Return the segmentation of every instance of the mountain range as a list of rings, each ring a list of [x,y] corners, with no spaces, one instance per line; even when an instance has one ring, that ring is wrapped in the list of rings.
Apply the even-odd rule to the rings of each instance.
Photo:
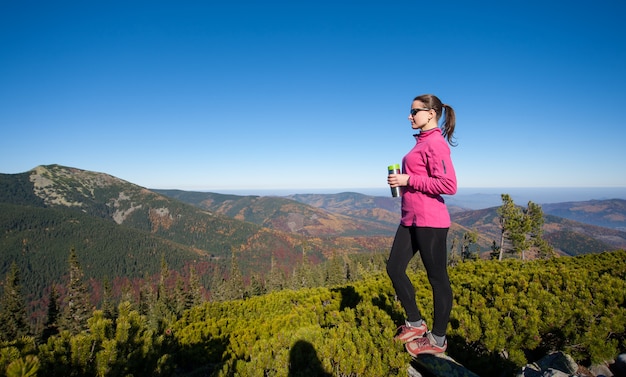
[[[0,174],[0,223],[3,233],[0,242],[0,273],[3,277],[15,261],[29,285],[26,289],[31,296],[43,296],[51,282],[59,282],[67,271],[67,259],[70,249],[75,249],[88,279],[138,279],[158,273],[163,258],[172,269],[183,271],[191,265],[207,279],[235,257],[245,276],[265,273],[272,268],[279,268],[288,273],[305,257],[309,263],[316,264],[338,255],[369,252],[388,252],[398,222],[401,204],[398,198],[365,195],[352,192],[333,194],[300,194],[288,196],[242,196],[190,191],[148,189],[106,174],[57,165],[45,165],[20,174]],[[576,255],[626,248],[626,233],[624,229],[626,214],[626,201],[618,199],[543,205],[545,215],[544,236],[561,255]],[[454,238],[461,239],[466,231],[478,232],[477,246],[482,254],[488,254],[492,243],[500,238],[497,207],[472,211],[456,205],[449,207],[453,222],[449,234],[449,245]]]

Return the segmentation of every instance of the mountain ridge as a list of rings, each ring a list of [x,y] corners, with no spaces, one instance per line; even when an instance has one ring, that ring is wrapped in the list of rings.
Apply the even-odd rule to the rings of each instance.
[[[106,174],[57,165],[44,165],[19,174],[0,174],[0,198],[3,214],[0,218],[4,233],[0,243],[3,258],[0,272],[5,274],[12,258],[21,258],[23,270],[35,263],[32,259],[48,252],[54,255],[54,264],[48,267],[45,276],[49,281],[58,281],[65,271],[66,253],[74,246],[90,265],[105,265],[98,259],[108,256],[117,262],[121,273],[137,278],[142,275],[158,273],[158,260],[163,256],[168,264],[177,268],[202,263],[208,274],[223,273],[230,260],[236,258],[246,276],[256,272],[265,273],[275,267],[289,273],[304,258],[315,264],[343,254],[388,251],[399,219],[399,198],[376,197],[350,192],[335,194],[300,194],[283,197],[243,196],[173,190],[151,190]],[[585,224],[546,214],[545,236],[563,256],[626,248],[626,233],[617,230]],[[494,240],[500,240],[496,207],[480,210],[466,210],[456,207],[450,210],[453,222],[449,234],[449,245],[471,230],[478,233],[477,251],[486,258]],[[109,268],[110,273],[118,273],[116,268]]]
[[[338,254],[386,249],[390,240],[387,236],[314,235],[310,236],[259,225],[253,222],[240,220],[170,198],[110,175],[57,165],[37,166],[29,172],[14,174],[0,174],[0,204],[4,205],[0,219],[4,233],[0,241],[0,273],[5,274],[13,260],[18,259],[20,270],[28,270],[40,263],[40,256],[48,253],[54,256],[53,261],[41,273],[42,277],[26,290],[31,294],[43,294],[41,287],[60,279],[66,271],[68,251],[74,247],[86,266],[101,257],[109,257],[117,262],[126,275],[137,277],[158,274],[161,256],[171,266],[178,268],[191,264],[206,263],[210,272],[224,274],[233,258],[237,260],[243,273],[248,277],[255,272],[264,273],[275,267],[288,273],[305,258],[311,263],[316,264]],[[88,278],[102,279],[107,271],[100,271],[100,275],[89,274],[90,269],[86,268]],[[143,264],[145,268],[130,267],[127,263]],[[137,250],[128,249],[132,244]],[[117,269],[108,269],[111,274]]]

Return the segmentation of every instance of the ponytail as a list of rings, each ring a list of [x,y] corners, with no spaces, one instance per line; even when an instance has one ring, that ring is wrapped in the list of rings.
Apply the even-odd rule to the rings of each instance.
[[[457,145],[453,138],[453,134],[455,129],[456,122],[455,115],[453,108],[446,104],[442,104],[442,111],[445,115],[444,122],[441,127],[442,129],[442,134],[448,141],[451,146],[455,146]]]

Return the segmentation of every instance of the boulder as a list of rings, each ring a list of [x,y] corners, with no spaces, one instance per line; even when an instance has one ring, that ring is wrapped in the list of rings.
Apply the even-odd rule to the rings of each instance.
[[[478,375],[470,371],[450,357],[444,354],[432,355],[425,354],[415,357],[410,364],[408,374],[411,377],[435,376],[438,377],[479,377]]]
[[[626,354],[619,354],[614,363],[612,363],[609,367],[611,371],[614,375],[616,377],[626,377]]]
[[[566,377],[581,376],[578,373],[578,365],[571,356],[561,352],[556,352],[546,356],[534,363],[528,364],[519,371],[516,376],[519,377]]]

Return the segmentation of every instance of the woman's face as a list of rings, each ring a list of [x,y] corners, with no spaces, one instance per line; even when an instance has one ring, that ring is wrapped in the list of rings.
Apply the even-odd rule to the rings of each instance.
[[[416,100],[412,104],[410,113],[408,117],[409,120],[413,129],[421,129],[428,124],[429,121],[432,117],[431,110],[426,107],[423,102]]]

